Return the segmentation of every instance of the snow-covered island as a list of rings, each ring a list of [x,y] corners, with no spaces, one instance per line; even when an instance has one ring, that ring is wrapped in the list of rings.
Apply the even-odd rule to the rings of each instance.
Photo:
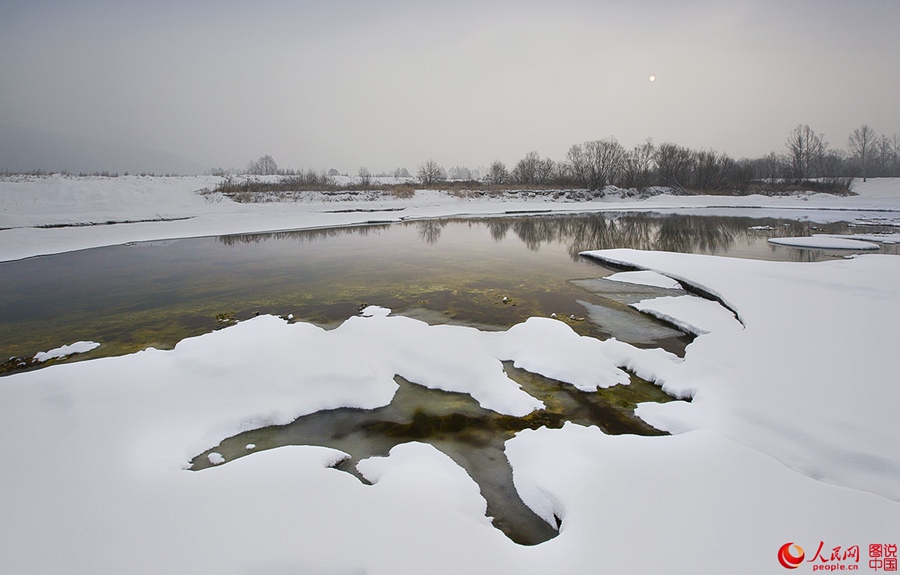
[[[875,573],[874,544],[887,553],[900,543],[900,354],[900,257],[875,253],[816,263],[772,262],[698,255],[616,249],[585,252],[585,256],[637,270],[608,277],[614,281],[669,287],[680,284],[711,298],[688,295],[643,300],[634,306],[697,335],[683,357],[580,336],[560,320],[535,317],[501,332],[427,323],[374,307],[332,329],[266,315],[181,342],[172,350],[149,349],[130,355],[57,365],[0,377],[0,555],[9,573],[309,573],[336,574],[457,573],[776,573],[784,570],[778,559],[802,556],[797,572],[850,569]],[[464,198],[430,191],[358,204],[326,201],[244,204],[196,191],[214,186],[217,178],[53,178],[0,181],[0,261],[137,241],[460,215],[631,210],[705,214],[778,214],[818,221],[900,221],[900,179],[874,179],[856,185],[857,196],[717,197],[660,195],[639,201],[618,197],[580,203],[543,200]],[[595,427],[523,430],[505,445],[517,490],[528,507],[561,529],[558,536],[537,546],[518,546],[492,526],[477,486],[449,457],[423,442],[397,445],[388,456],[361,461],[359,470],[371,486],[332,467],[346,456],[333,449],[307,445],[258,451],[230,462],[217,451],[207,458],[214,468],[188,472],[187,461],[234,434],[336,407],[375,408],[389,403],[396,389],[395,374],[429,388],[468,393],[485,409],[520,417],[542,405],[503,373],[503,361],[584,389],[626,384],[628,369],[686,401],[641,404],[636,414],[669,436],[606,435]],[[91,347],[84,343],[48,352],[54,357]]]

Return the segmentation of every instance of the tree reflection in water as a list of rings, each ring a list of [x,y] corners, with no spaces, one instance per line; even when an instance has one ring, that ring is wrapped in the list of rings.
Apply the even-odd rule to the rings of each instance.
[[[769,245],[767,237],[897,231],[889,227],[741,217],[660,215],[652,213],[612,212],[591,214],[510,214],[500,217],[452,218],[177,240],[101,248],[4,263],[0,268],[0,317],[0,347],[11,357],[33,357],[34,353],[83,339],[102,342],[92,357],[135,352],[146,347],[169,348],[182,339],[221,327],[220,316],[244,320],[261,313],[289,314],[320,325],[334,325],[357,312],[362,303],[377,303],[401,313],[428,314],[429,321],[451,321],[503,329],[532,317],[558,315],[584,336],[608,337],[635,312],[624,303],[613,307],[572,281],[603,276],[608,273],[579,257],[581,251],[610,248],[681,251],[774,260],[816,261],[848,254]],[[617,313],[615,322],[582,320],[596,318],[597,304]],[[880,253],[898,253],[897,245],[882,244]],[[675,354],[684,344],[672,344]]]
[[[362,225],[332,228],[321,228],[286,231],[227,235],[217,237],[218,242],[227,246],[235,246],[243,244],[258,244],[270,241],[289,240],[301,242],[311,242],[349,235],[367,236],[377,234],[390,228],[391,224],[368,224]]]
[[[718,254],[727,251],[739,243],[748,243],[761,237],[784,236],[807,236],[813,233],[847,234],[853,229],[845,222],[822,224],[817,228],[804,221],[763,218],[708,216],[644,213],[612,213],[614,214],[505,216],[501,217],[433,219],[403,224],[418,226],[421,239],[428,244],[437,243],[444,228],[451,223],[463,223],[486,226],[492,238],[498,242],[503,241],[511,230],[530,250],[536,251],[547,242],[564,242],[571,257],[577,259],[580,253],[587,250],[622,248],[690,253]],[[828,256],[825,252],[812,257],[800,250],[792,250],[790,259],[797,261],[818,261]]]
[[[448,224],[448,220],[438,219],[427,219],[416,222],[415,225],[418,227],[420,239],[427,244],[435,244],[440,238],[443,228]]]
[[[784,219],[621,212],[590,214],[508,216],[476,218],[438,218],[389,224],[370,224],[345,227],[220,236],[217,240],[226,246],[289,239],[306,243],[347,235],[367,236],[388,230],[392,225],[415,226],[421,241],[428,246],[438,243],[445,228],[450,224],[487,227],[492,239],[500,243],[512,231],[527,248],[535,251],[548,242],[563,242],[572,259],[577,259],[581,251],[616,248],[627,248],[688,253],[721,254],[742,243],[746,244],[763,237],[804,237],[815,233],[844,234],[864,232],[868,229],[845,222],[812,225],[809,221]],[[773,246],[771,251],[782,250],[789,261],[817,261],[838,255],[831,252]],[[897,253],[896,245],[882,245],[882,253]]]

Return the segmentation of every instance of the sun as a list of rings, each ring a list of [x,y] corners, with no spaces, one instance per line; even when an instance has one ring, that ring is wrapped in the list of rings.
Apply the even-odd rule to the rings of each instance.
[[[652,82],[654,82],[656,80],[656,76],[654,75],[650,75],[649,77],[649,81]]]

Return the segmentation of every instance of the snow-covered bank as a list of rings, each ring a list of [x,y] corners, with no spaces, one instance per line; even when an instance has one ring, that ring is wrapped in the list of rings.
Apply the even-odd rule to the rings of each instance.
[[[214,188],[222,179],[214,176],[165,178],[161,177],[77,178],[53,176],[0,181],[0,262],[34,256],[139,241],[361,224],[372,221],[387,222],[408,219],[465,215],[495,215],[503,213],[650,210],[672,213],[698,213],[708,215],[752,215],[763,217],[809,218],[820,222],[866,218],[900,222],[900,179],[873,179],[853,186],[859,196],[841,197],[818,194],[776,197],[764,196],[654,196],[641,200],[611,197],[585,202],[554,201],[550,196],[528,199],[464,198],[441,192],[420,190],[412,198],[388,198],[355,202],[326,201],[320,195],[315,201],[240,204],[216,194],[200,194],[196,191]]]
[[[716,293],[740,315],[743,325],[716,304],[690,296],[640,304],[708,331],[691,344],[683,361],[661,352],[580,337],[560,321],[538,317],[500,333],[455,326],[433,326],[373,309],[331,331],[266,315],[180,344],[174,349],[62,365],[0,378],[0,553],[9,572],[250,573],[616,573],[779,572],[777,550],[790,541],[803,547],[815,565],[853,565],[853,560],[830,559],[831,548],[859,546],[865,572],[869,543],[900,543],[900,436],[893,411],[900,402],[895,328],[900,322],[900,258],[876,255],[835,262],[791,264],[612,249],[594,255],[656,271]],[[342,454],[319,447],[293,447],[261,452],[199,472],[183,470],[186,460],[236,431],[284,421],[315,410],[339,405],[376,406],[391,401],[394,373],[430,387],[470,392],[486,407],[519,414],[539,404],[512,384],[498,367],[501,358],[586,388],[619,382],[623,365],[694,401],[640,405],[640,416],[677,434],[665,437],[607,436],[592,426],[524,431],[507,444],[521,497],[543,517],[563,519],[560,536],[534,548],[514,545],[483,516],[485,505],[472,480],[444,455],[426,444],[410,443],[362,464],[372,487],[330,467]],[[821,543],[825,558],[812,556]]]
[[[714,322],[711,335],[700,337],[688,347],[688,360],[658,373],[657,381],[673,393],[692,393],[692,404],[641,405],[639,415],[654,425],[677,433],[699,429],[715,429],[727,437],[767,453],[808,476],[871,491],[900,502],[900,427],[896,423],[895,407],[900,403],[900,388],[895,383],[900,364],[896,326],[900,324],[900,257],[873,255],[814,264],[754,261],[693,255],[627,250],[605,250],[588,254],[605,261],[638,267],[683,280],[721,298],[740,320]],[[685,298],[682,306],[665,297],[657,313],[678,318],[694,312],[693,298]],[[653,300],[640,304],[643,310],[656,310]]]

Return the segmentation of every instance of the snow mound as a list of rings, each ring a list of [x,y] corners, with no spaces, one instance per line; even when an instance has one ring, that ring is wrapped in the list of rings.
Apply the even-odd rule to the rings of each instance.
[[[663,275],[650,271],[640,271],[620,272],[604,278],[608,280],[655,287],[674,289],[679,289],[681,286],[677,281]]]
[[[900,258],[888,255],[865,255],[850,259],[814,263],[768,262],[731,258],[617,249],[589,252],[594,257],[683,278],[704,291],[726,296],[729,306],[739,313],[745,329],[732,329],[723,315],[711,325],[711,333],[698,338],[689,347],[684,362],[658,366],[658,377],[670,391],[693,390],[693,403],[642,404],[636,413],[652,425],[675,432],[711,428],[731,439],[768,454],[808,476],[900,500],[900,431],[893,406],[900,404],[900,387],[889,383],[900,367],[895,330],[900,323],[900,299],[896,287],[900,282]],[[676,319],[683,314],[688,323],[702,323],[696,310],[685,307],[686,300],[646,302]]]
[[[742,327],[731,312],[717,302],[692,295],[663,297],[644,300],[630,306],[636,309],[670,323],[689,334],[702,335],[715,331],[731,329],[741,329]]]
[[[452,507],[460,511],[463,516],[488,525],[491,521],[485,516],[486,502],[481,495],[477,484],[470,480],[466,472],[447,456],[428,444],[412,442],[395,446],[386,457],[374,457],[358,462],[357,468],[363,476],[380,490],[390,491],[399,499],[415,498],[419,495],[428,498],[438,495],[443,505]]]

